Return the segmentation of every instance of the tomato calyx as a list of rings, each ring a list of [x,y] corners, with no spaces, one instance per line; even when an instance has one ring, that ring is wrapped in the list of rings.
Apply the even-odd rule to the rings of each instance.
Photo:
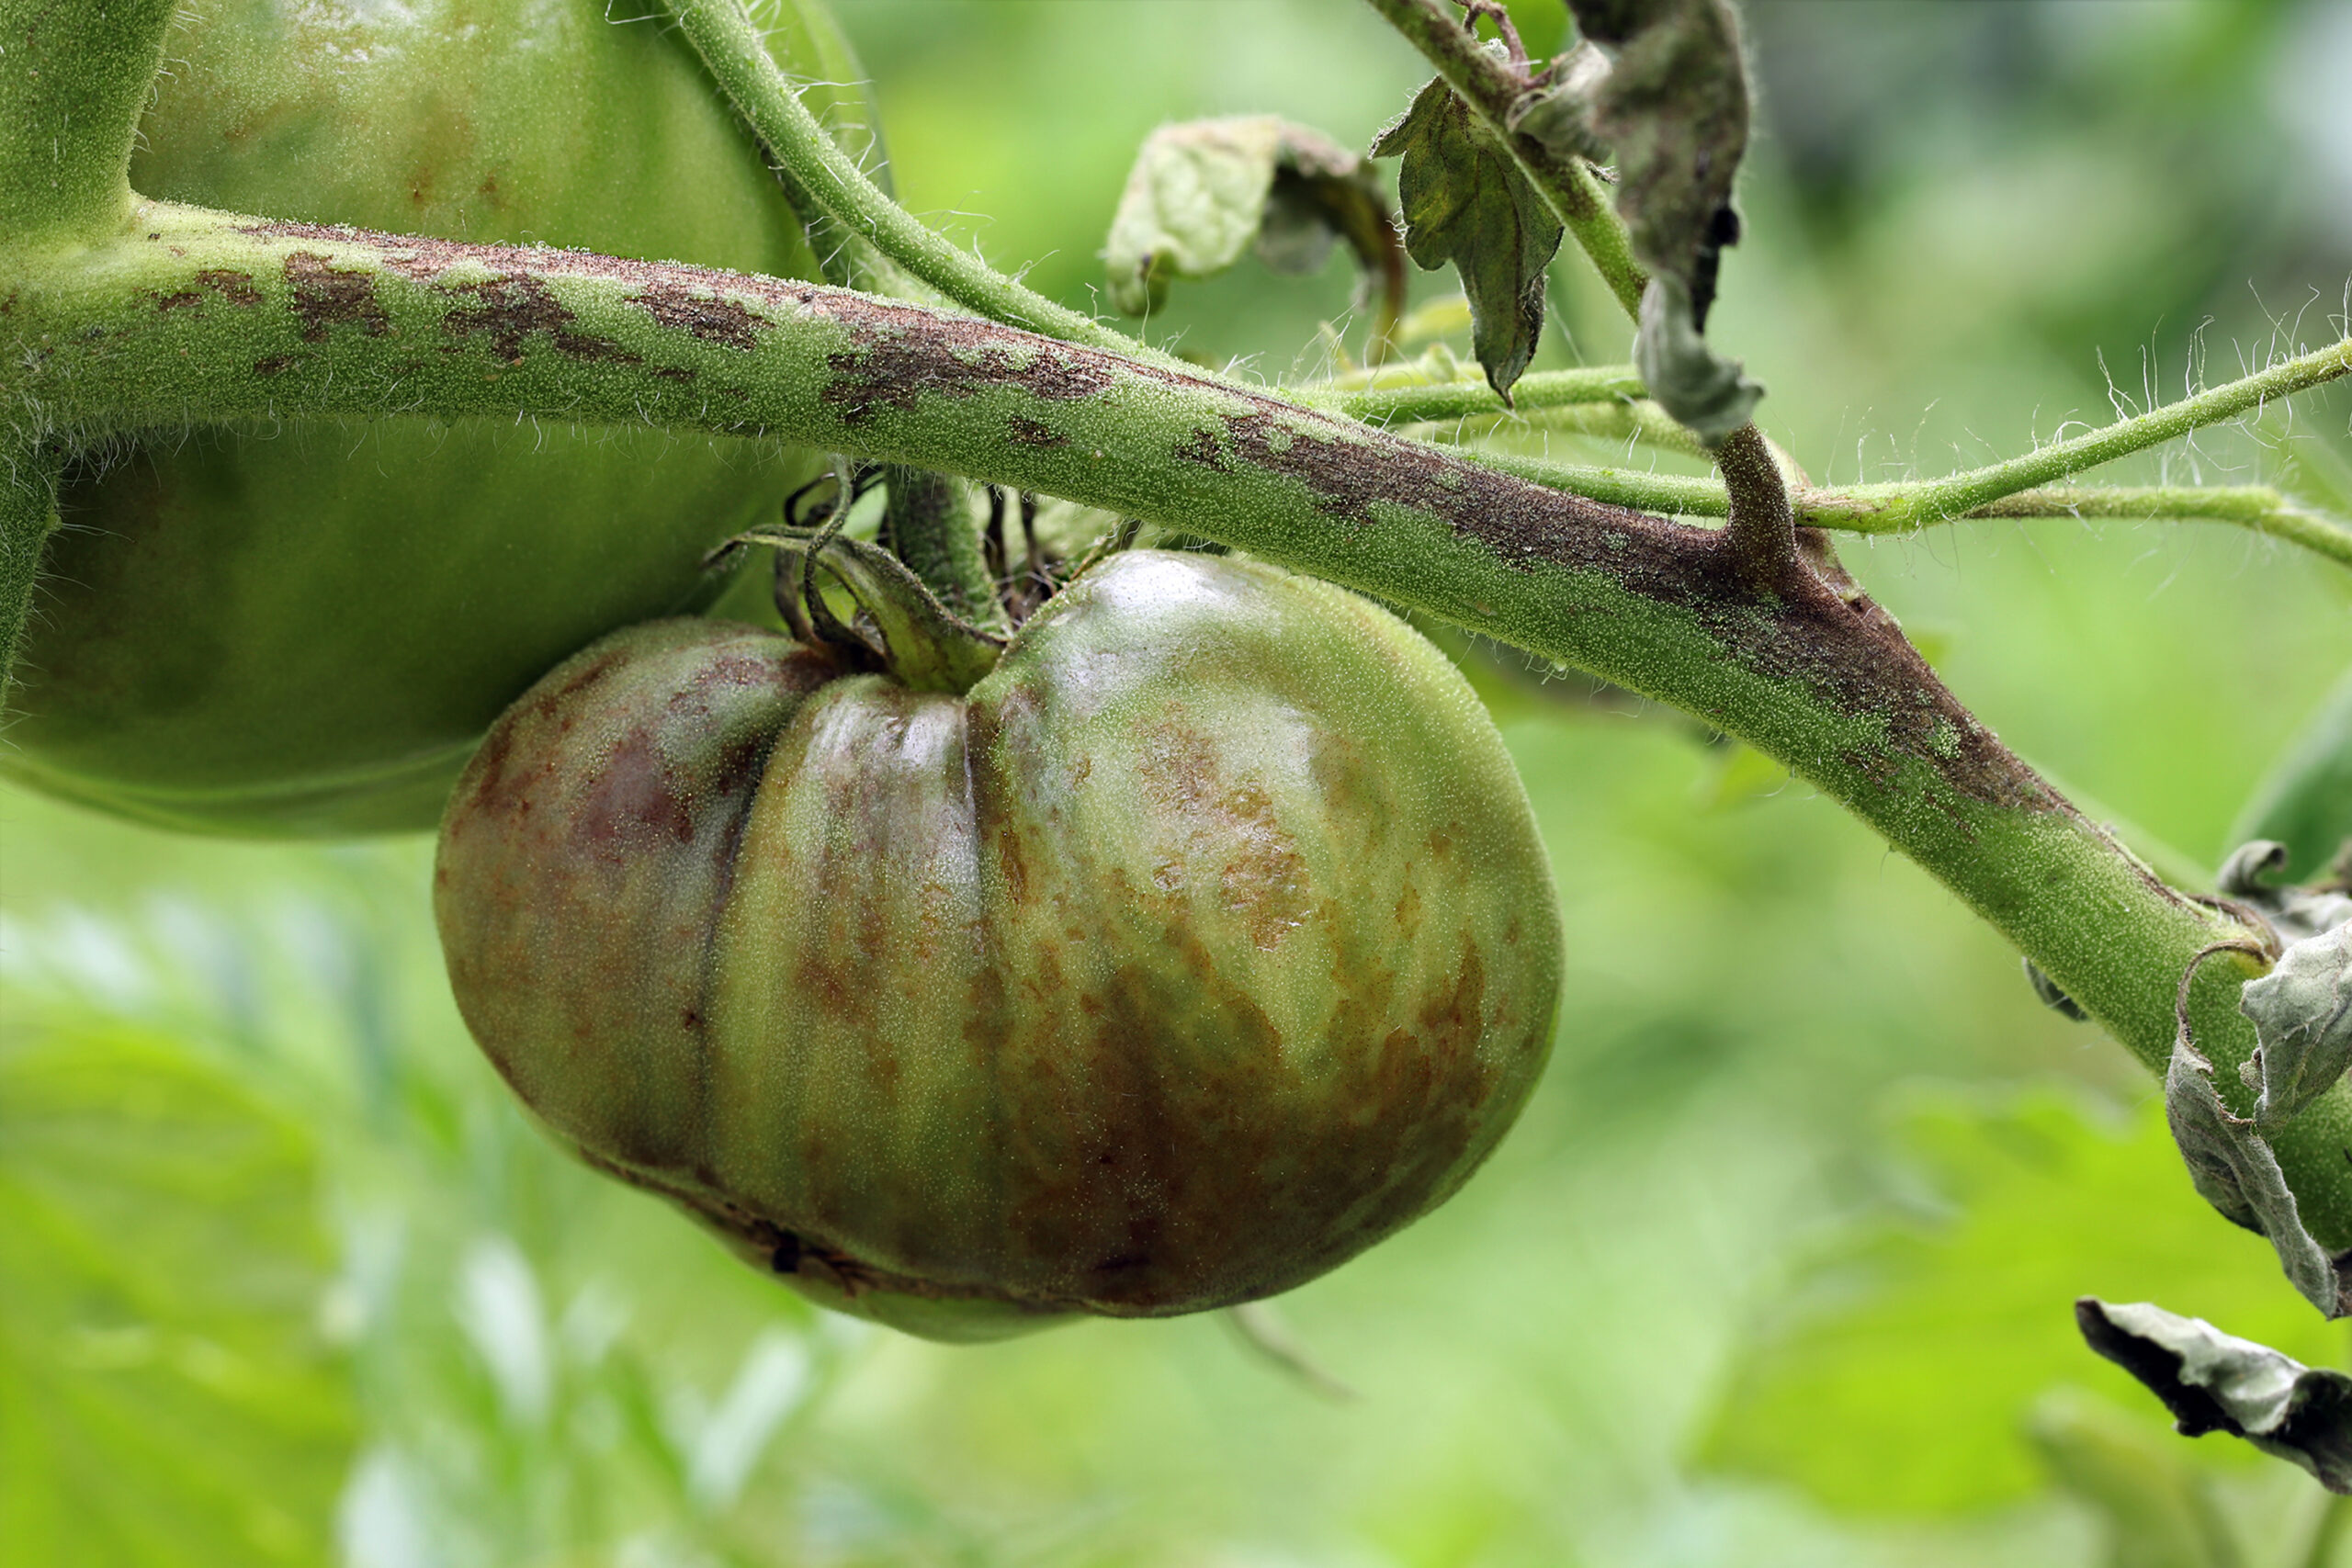
[[[951,612],[907,566],[877,545],[840,535],[836,522],[814,528],[777,525],[751,529],[728,542],[721,553],[753,546],[775,551],[775,603],[789,631],[800,643],[831,650],[851,669],[883,672],[909,689],[964,694],[993,670],[1008,641]],[[825,579],[851,602],[846,621],[831,607]]]

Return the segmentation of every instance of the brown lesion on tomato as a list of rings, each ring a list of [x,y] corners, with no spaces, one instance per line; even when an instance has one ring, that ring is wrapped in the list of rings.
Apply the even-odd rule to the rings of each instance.
[[[833,377],[821,392],[821,401],[842,410],[845,423],[859,423],[879,407],[910,412],[922,395],[966,398],[979,390],[1011,389],[1049,402],[1091,398],[1116,384],[1117,378],[1106,358],[1050,340],[956,317],[944,317],[848,295],[812,301],[851,331],[852,347],[826,356]]]

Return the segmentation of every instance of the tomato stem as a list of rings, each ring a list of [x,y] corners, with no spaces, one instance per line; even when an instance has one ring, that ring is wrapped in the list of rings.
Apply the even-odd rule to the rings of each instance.
[[[104,239],[119,229],[132,207],[128,170],[137,120],[144,107],[175,9],[174,0],[112,0],[107,4],[57,4],[55,0],[0,0],[0,244],[21,246]]]

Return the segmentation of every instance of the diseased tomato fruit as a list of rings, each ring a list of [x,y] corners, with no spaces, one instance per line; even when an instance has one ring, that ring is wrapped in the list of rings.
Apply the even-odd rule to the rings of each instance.
[[[779,633],[672,619],[613,635],[552,671],[497,723],[452,796],[439,851],[435,901],[456,998],[477,1040],[529,1107],[595,1166],[668,1198],[821,1303],[941,1338],[990,1338],[1076,1313],[1154,1316],[1229,1305],[1295,1287],[1406,1224],[1450,1195],[1498,1142],[1545,1060],[1563,954],[1553,886],[1523,791],[1484,709],[1443,656],[1387,612],[1341,589],[1244,560],[1137,550],[1091,570],[1032,617],[969,692],[920,690]],[[894,666],[936,671],[903,624],[890,624]]]
[[[770,446],[661,431],[413,419],[167,433],[69,490],[20,668],[19,706],[0,767],[48,792],[166,826],[267,834],[331,834],[431,828],[466,756],[492,717],[550,665],[613,627],[693,605],[703,549],[765,513],[808,472],[808,458]],[[674,30],[657,21],[616,26],[605,0],[209,0],[173,32],[130,175],[143,195],[280,218],[485,242],[537,242],[802,276],[815,270],[800,228],[755,146]],[[810,0],[755,5],[786,68],[832,84],[860,79],[844,42]],[[812,102],[863,152],[865,106],[850,90],[815,89]],[[226,277],[208,292],[157,306],[227,313],[257,308]],[[532,333],[521,352],[554,352],[547,333]]]

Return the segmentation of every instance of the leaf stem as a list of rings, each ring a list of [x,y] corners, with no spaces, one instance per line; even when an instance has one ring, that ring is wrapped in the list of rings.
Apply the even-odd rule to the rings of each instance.
[[[1419,385],[1375,385],[1363,389],[1328,389],[1312,387],[1292,389],[1292,395],[1307,403],[1379,427],[1420,423],[1442,422],[1503,412],[1500,400],[1484,381],[1424,382]],[[1522,377],[1513,387],[1514,410],[1519,412],[1586,403],[1608,404],[1645,396],[1645,387],[1631,366],[1612,366],[1531,373]]]
[[[1066,341],[1126,353],[1145,352],[1125,334],[1035,293],[930,231],[878,188],[825,133],[769,54],[741,0],[667,0],[681,29],[744,118],[770,151],[787,179],[787,187],[947,299],[989,318]]]
[[[1792,500],[1797,525],[1870,535],[1900,535],[1962,521],[2054,519],[2209,522],[2236,526],[2293,544],[2340,564],[2352,568],[2352,528],[2312,512],[2271,486],[2050,487],[2017,491],[1957,515],[1926,515],[1910,502],[1911,485],[1891,485],[1851,490],[1798,488]],[[1719,479],[1561,463],[1555,460],[1468,448],[1464,459],[1575,494],[1668,515],[1720,518],[1729,511],[1729,496]]]
[[[1852,493],[1860,498],[1884,494],[1917,519],[1929,523],[1970,513],[2004,497],[2175,439],[2281,398],[2316,387],[2352,372],[2352,337],[2279,362],[2263,370],[2085,434],[2052,444],[2021,457],[1923,484],[1857,488]]]

